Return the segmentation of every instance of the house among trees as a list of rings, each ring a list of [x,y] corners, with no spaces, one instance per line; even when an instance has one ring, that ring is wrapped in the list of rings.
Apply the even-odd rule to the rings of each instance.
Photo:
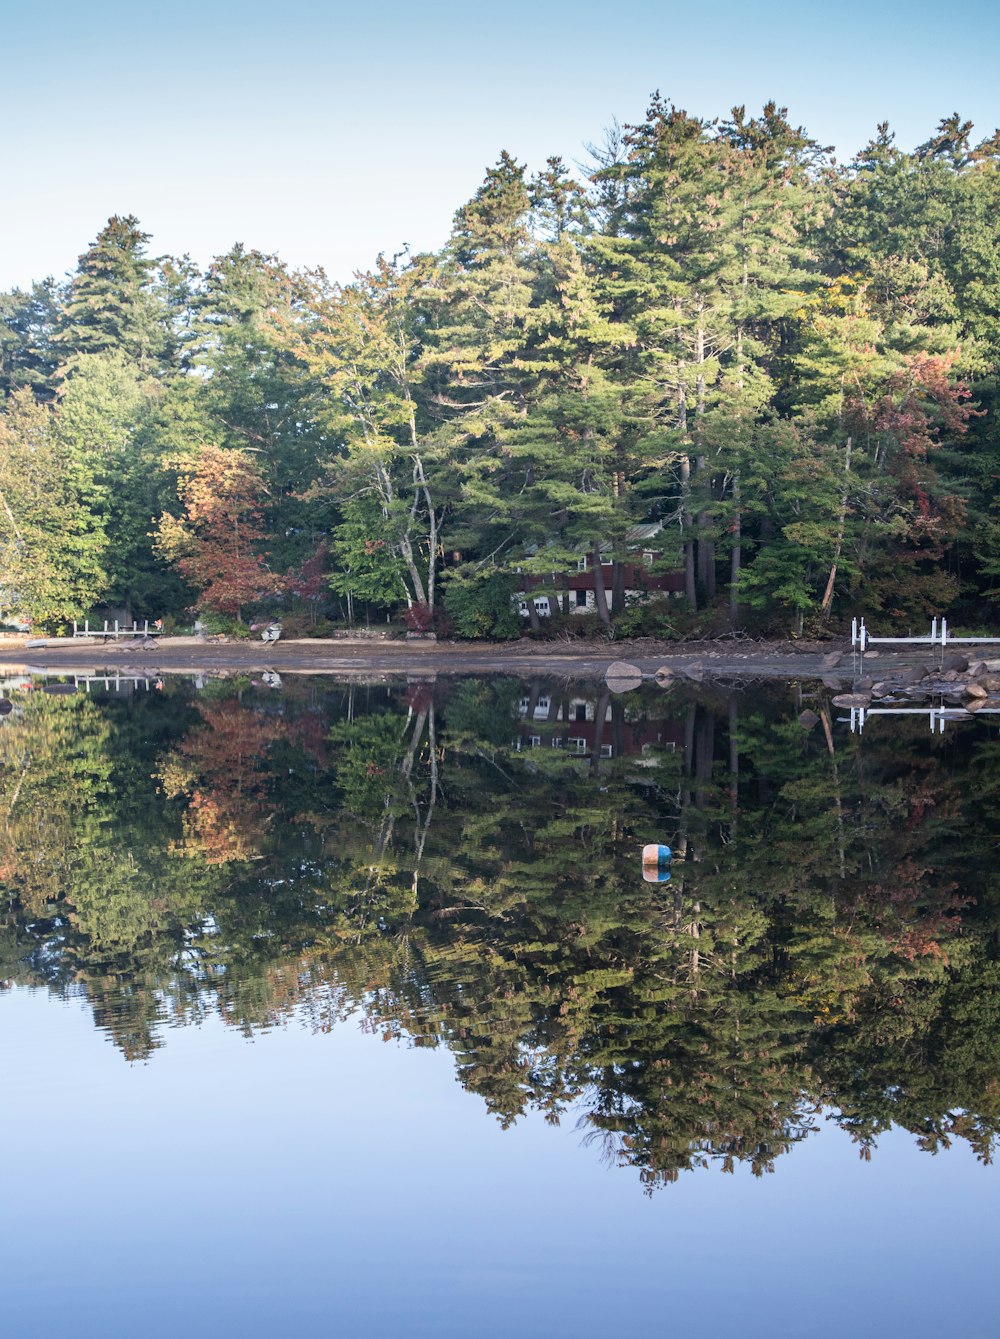
[[[609,604],[613,601],[615,588],[622,590],[625,604],[645,596],[678,597],[684,593],[684,575],[682,570],[656,571],[664,550],[654,546],[653,539],[663,530],[661,521],[632,527],[626,534],[626,545],[631,558],[621,563],[602,556],[601,575]],[[589,551],[579,557],[576,572],[524,576],[522,589],[517,594],[519,611],[522,617],[529,617],[527,598],[530,591],[545,591],[534,596],[535,609],[540,617],[550,617],[554,606],[571,615],[597,612],[597,581],[593,553]]]

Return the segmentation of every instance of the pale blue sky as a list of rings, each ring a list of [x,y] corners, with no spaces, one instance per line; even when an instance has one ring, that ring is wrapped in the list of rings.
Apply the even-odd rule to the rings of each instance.
[[[995,1257],[1000,1215],[1000,1168],[979,1165],[964,1142],[932,1158],[902,1130],[884,1134],[870,1163],[829,1120],[759,1180],[741,1163],[731,1177],[714,1169],[691,1173],[647,1199],[635,1169],[602,1164],[600,1145],[586,1145],[574,1111],[554,1128],[535,1112],[504,1132],[479,1098],[455,1082],[455,1056],[445,1047],[388,1045],[353,1018],[324,1035],[296,1026],[257,1033],[252,1043],[210,1015],[203,1027],[164,1028],[164,1046],[145,1064],[128,1065],[78,1002],[17,988],[0,993],[0,1139],[5,1150],[4,1213],[0,1215],[0,1329],[16,1339],[223,1339],[305,1335],[333,1339],[720,1339],[902,1339],[985,1339],[996,1334]]]
[[[0,289],[68,270],[111,212],[134,212],[152,235],[154,252],[191,253],[201,264],[239,240],[300,265],[322,264],[337,278],[369,265],[379,250],[440,245],[456,207],[471,194],[502,147],[537,168],[551,152],[577,160],[613,119],[638,119],[655,87],[696,115],[721,116],[736,102],[757,110],[769,97],[789,107],[791,118],[847,158],[888,118],[906,148],[926,138],[941,117],[957,109],[987,135],[1000,121],[995,61],[1000,25],[996,8],[979,0],[946,9],[928,0],[754,5],[726,0],[702,8],[675,0],[621,0],[617,3],[511,0],[496,6],[439,0],[421,4],[187,0],[139,5],[121,0],[0,0],[2,171],[7,206],[0,212]]]

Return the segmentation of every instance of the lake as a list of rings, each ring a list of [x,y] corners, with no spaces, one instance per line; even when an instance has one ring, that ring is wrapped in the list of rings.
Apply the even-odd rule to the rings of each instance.
[[[985,719],[948,722],[942,734],[922,716],[875,717],[854,733],[821,684],[646,687],[632,694],[541,678],[367,684],[271,676],[80,685],[7,680],[0,730],[0,1043],[5,1190],[0,1242],[0,1332],[14,1336],[248,1335],[303,1332],[349,1336],[995,1336],[994,1268],[1000,1209],[994,1154],[1000,1118],[1000,732]],[[647,843],[669,845],[671,862],[642,867]]]

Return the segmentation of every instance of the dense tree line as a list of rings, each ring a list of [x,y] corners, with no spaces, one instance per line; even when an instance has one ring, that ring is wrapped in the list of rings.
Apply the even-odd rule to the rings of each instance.
[[[451,237],[437,254],[380,256],[371,271],[340,284],[238,245],[202,272],[187,258],[153,257],[138,219],[112,217],[67,280],[0,295],[0,599],[7,610],[49,626],[112,603],[149,616],[203,611],[235,619],[280,609],[303,623],[405,611],[413,628],[445,619],[462,635],[516,635],[511,598],[529,574],[568,613],[566,579],[587,553],[612,562],[610,581],[597,580],[596,619],[608,628],[818,627],[857,607],[908,623],[948,609],[982,622],[1000,593],[997,389],[1000,338],[1000,133],[977,142],[971,124],[951,115],[912,153],[900,149],[886,126],[845,166],[774,106],[704,121],[655,96],[642,123],[612,130],[579,180],[555,157],[534,176],[505,152],[455,218]],[[623,570],[632,526],[660,522],[663,565],[683,570],[685,599],[665,608],[626,608]]]

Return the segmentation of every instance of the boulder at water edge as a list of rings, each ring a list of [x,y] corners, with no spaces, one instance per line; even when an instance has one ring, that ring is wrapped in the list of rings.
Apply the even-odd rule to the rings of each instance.
[[[640,686],[642,681],[642,674],[640,669],[636,666],[627,662],[619,662],[611,663],[606,672],[605,679],[608,686],[613,692],[621,692],[630,691]]]

